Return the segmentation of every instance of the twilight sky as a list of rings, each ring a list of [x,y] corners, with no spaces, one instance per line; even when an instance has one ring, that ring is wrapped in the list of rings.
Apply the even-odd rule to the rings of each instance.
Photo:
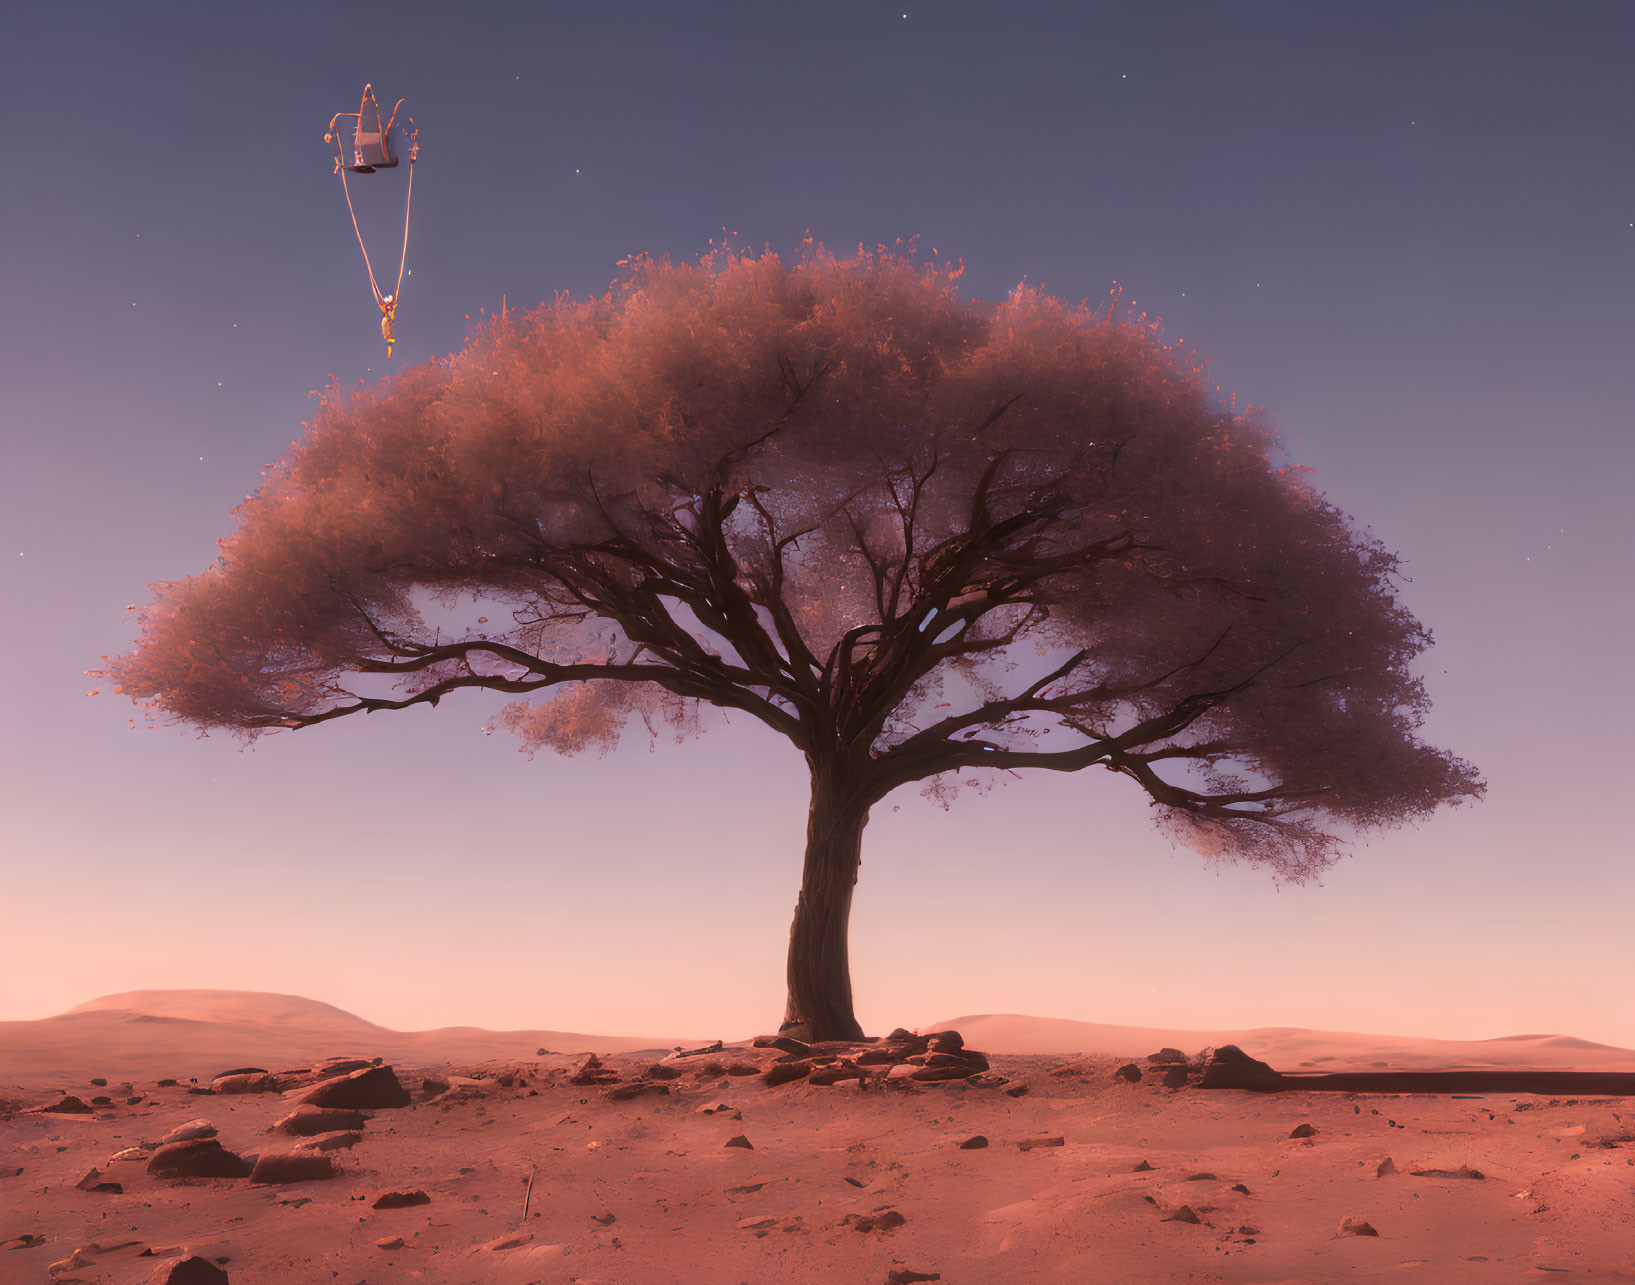
[[[13,677],[0,694],[0,1019],[42,1017],[112,990],[198,986],[301,992],[399,1029],[464,1024],[733,1039],[776,1028],[805,821],[805,765],[775,733],[741,718],[679,748],[633,736],[606,759],[524,758],[510,737],[481,735],[499,694],[239,742],[133,728],[121,697],[84,698],[100,655],[127,649],[148,583],[203,570],[240,501],[311,413],[310,389],[384,374],[375,308],[321,134],[369,80],[421,127],[409,267],[397,328],[399,364],[457,349],[478,309],[600,292],[630,251],[696,256],[725,227],[788,252],[807,228],[837,251],[911,235],[965,261],[968,293],[998,299],[1024,277],[1074,301],[1118,283],[1204,357],[1224,391],[1273,410],[1292,454],[1332,500],[1406,556],[1405,602],[1437,636],[1421,663],[1435,707],[1423,734],[1484,770],[1489,798],[1360,845],[1317,886],[1276,888],[1268,875],[1169,849],[1135,786],[1102,772],[1024,777],[944,811],[905,789],[870,820],[851,930],[857,1014],[869,1033],[982,1011],[1191,1028],[1291,1025],[1465,1038],[1554,1031],[1635,1047],[1630,938],[1635,862],[1627,815],[1635,720],[1627,657],[1635,620],[1635,163],[1635,8],[1615,3],[918,3],[605,3],[351,6],[73,3],[13,7],[0,48],[0,118],[8,123],[0,209],[0,663]],[[400,173],[356,182],[364,231],[384,246],[401,211]]]

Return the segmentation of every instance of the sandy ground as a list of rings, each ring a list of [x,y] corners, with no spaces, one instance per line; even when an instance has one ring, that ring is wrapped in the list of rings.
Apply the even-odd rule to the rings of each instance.
[[[906,1269],[953,1284],[1162,1281],[1301,1282],[1387,1277],[1428,1281],[1635,1279],[1635,1099],[1447,1098],[1163,1089],[1145,1055],[1166,1041],[1138,1028],[1119,1028],[1144,1076],[1134,1085],[1114,1079],[1114,1056],[1006,1052],[982,1037],[1045,1038],[1024,1019],[970,1017],[953,1023],[992,1065],[977,1081],[766,1084],[760,1077],[700,1073],[704,1062],[774,1065],[782,1052],[729,1045],[716,1055],[677,1059],[665,1093],[609,1101],[607,1088],[567,1083],[584,1058],[564,1053],[393,1061],[413,1104],[375,1112],[330,1179],[276,1187],[237,1179],[163,1180],[146,1173],[146,1156],[110,1158],[200,1116],[213,1123],[225,1148],[247,1156],[285,1150],[298,1140],[267,1132],[303,1091],[208,1096],[187,1090],[244,1061],[173,1051],[163,1077],[109,1069],[153,1056],[150,1047],[86,1049],[84,1020],[9,1024],[36,1034],[0,1044],[0,1244],[38,1237],[31,1247],[0,1248],[0,1283],[161,1281],[183,1248],[223,1262],[232,1282],[746,1282],[881,1282]],[[1507,1059],[1487,1065],[1629,1066],[1635,1055],[1539,1037],[1459,1046],[1463,1056]],[[1278,1038],[1334,1063],[1381,1046],[1378,1038],[1283,1032]],[[26,1073],[53,1029],[71,1031],[76,1073]],[[64,1093],[113,1099],[86,1116],[39,1112]],[[654,1053],[607,1055],[604,1065],[627,1084],[654,1064]],[[308,1009],[260,1025],[267,1045],[284,1048]],[[205,1028],[223,1021],[258,1024],[248,1016],[181,1019],[185,1033],[215,1047]],[[417,1189],[430,1203],[377,1211],[379,1194]],[[318,1052],[384,1057],[396,1033],[381,1039]],[[123,1191],[91,1192],[75,1186],[92,1166]],[[110,1007],[127,1031],[165,1027]],[[1341,1234],[1346,1218],[1365,1220],[1378,1235]],[[305,1063],[272,1056],[254,1064],[282,1071]],[[427,1074],[449,1081],[448,1091],[426,1098]]]

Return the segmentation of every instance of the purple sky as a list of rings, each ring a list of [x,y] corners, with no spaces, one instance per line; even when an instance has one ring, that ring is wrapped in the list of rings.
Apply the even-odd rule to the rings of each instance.
[[[385,373],[374,310],[322,129],[371,79],[384,100],[404,96],[422,132],[408,277],[398,318],[400,364],[457,349],[479,308],[600,292],[630,251],[695,255],[724,227],[788,251],[807,228],[836,250],[913,235],[966,262],[969,294],[996,299],[1024,277],[1076,301],[1116,282],[1205,357],[1222,388],[1274,411],[1296,463],[1407,560],[1406,601],[1438,638],[1422,662],[1435,707],[1424,733],[1485,771],[1489,799],[1360,846],[1317,887],[1276,889],[1266,875],[1169,850],[1134,787],[1099,772],[1027,777],[943,811],[906,790],[871,820],[851,931],[858,1014],[868,1032],[990,1010],[1175,1027],[1292,1025],[1474,1038],[1551,1030],[1635,1047],[1629,947],[1635,876],[1627,814],[1635,721],[1628,671],[1635,536],[1635,164],[1635,10],[1627,4],[915,4],[826,4],[30,5],[8,11],[0,65],[7,175],[0,185],[0,562],[6,578],[0,781],[6,922],[0,938],[0,1019],[41,1017],[111,990],[202,986],[302,992],[400,1028],[458,1024],[737,1038],[776,1026],[804,824],[805,768],[793,748],[743,718],[681,748],[633,739],[607,758],[525,760],[508,737],[480,734],[497,694],[269,737],[248,753],[230,738],[130,729],[128,703],[84,697],[99,656],[127,648],[147,583],[203,570],[241,500],[311,412],[308,389]],[[354,189],[382,244],[399,209],[398,175]]]

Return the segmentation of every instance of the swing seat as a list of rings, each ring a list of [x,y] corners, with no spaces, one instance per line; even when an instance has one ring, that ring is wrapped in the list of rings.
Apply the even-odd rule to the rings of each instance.
[[[353,134],[353,161],[344,168],[356,173],[372,173],[377,170],[393,168],[398,165],[398,159],[389,153],[387,132],[366,132],[360,129]]]

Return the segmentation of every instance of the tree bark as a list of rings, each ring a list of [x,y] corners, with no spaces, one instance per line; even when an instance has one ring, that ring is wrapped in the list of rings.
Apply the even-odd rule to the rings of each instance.
[[[869,816],[867,806],[855,803],[837,765],[813,762],[812,791],[802,885],[792,924],[786,974],[788,991],[782,1032],[804,1040],[861,1039],[862,1032],[854,1014],[849,968],[848,922],[860,861],[861,834]]]

